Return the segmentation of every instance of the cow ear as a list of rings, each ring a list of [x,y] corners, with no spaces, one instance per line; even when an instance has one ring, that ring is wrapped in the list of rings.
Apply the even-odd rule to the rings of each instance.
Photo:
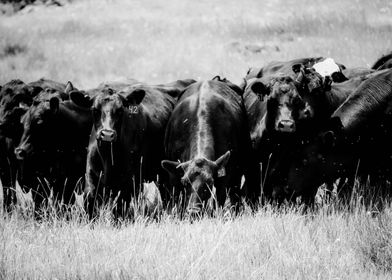
[[[127,101],[129,105],[139,105],[142,101],[144,98],[146,93],[144,89],[136,89],[130,93],[126,98]]]
[[[92,100],[88,95],[76,90],[77,91],[73,90],[75,91],[70,92],[70,98],[72,102],[81,107],[88,108],[90,108],[92,105]]]
[[[348,79],[343,73],[339,71],[340,72],[336,72],[332,73],[331,77],[332,77],[333,82],[338,83],[340,83],[348,80]]]
[[[162,163],[161,164],[162,168],[166,170],[169,174],[177,174],[179,170],[177,167],[178,167],[180,163],[178,162],[168,160],[164,160],[160,162]]]
[[[59,109],[59,104],[60,102],[59,98],[55,97],[52,97],[50,100],[50,109],[53,113],[57,113]]]
[[[34,97],[38,95],[42,90],[43,92],[43,88],[39,86],[33,86],[30,92],[31,96]]]
[[[256,81],[251,85],[251,89],[262,101],[264,97],[269,95],[269,90],[262,82],[258,81]]]
[[[303,64],[299,63],[298,64],[294,64],[292,67],[292,71],[296,74],[300,74],[299,73],[304,70],[305,66]]]
[[[73,85],[70,81],[68,81],[64,90],[64,93],[68,95],[75,89]]]
[[[230,158],[230,153],[231,155],[230,151],[227,151],[224,155],[220,156],[215,162],[215,163],[219,169],[220,168],[226,166],[227,163]]]
[[[218,177],[222,177],[226,175],[226,172],[225,167],[227,164],[230,158],[230,151],[227,151],[226,153],[217,159],[214,163],[216,164]]]

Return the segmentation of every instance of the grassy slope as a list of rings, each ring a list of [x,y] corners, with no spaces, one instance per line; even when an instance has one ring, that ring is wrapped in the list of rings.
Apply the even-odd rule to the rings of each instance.
[[[64,8],[38,8],[30,13],[0,18],[0,84],[14,78],[30,81],[43,76],[61,81],[73,80],[78,87],[92,87],[105,80],[131,77],[146,81],[163,82],[185,77],[207,78],[219,74],[239,82],[249,66],[260,65],[273,59],[282,60],[305,56],[329,55],[348,66],[370,66],[377,57],[390,50],[392,41],[392,6],[388,0],[368,1],[314,0],[298,1],[221,1],[118,1],[93,0],[74,3]],[[57,219],[39,224],[14,216],[0,221],[0,278],[72,278],[201,279],[390,279],[392,251],[391,238],[392,215],[389,208],[374,219],[362,210],[350,214],[334,213],[328,215],[317,213],[311,218],[292,211],[280,215],[267,210],[260,210],[254,217],[248,214],[234,220],[218,218],[191,223],[168,217],[160,223],[146,224],[142,221],[116,229],[103,219],[93,228],[87,223],[67,222]],[[247,50],[246,46],[263,48],[257,53]]]

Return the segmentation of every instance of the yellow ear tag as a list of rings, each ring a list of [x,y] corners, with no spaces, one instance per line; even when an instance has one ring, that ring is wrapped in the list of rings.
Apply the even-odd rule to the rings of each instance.
[[[218,177],[222,177],[226,176],[226,172],[224,167],[223,167],[219,169],[217,173]]]
[[[128,108],[131,114],[138,114],[139,112],[139,107],[134,105],[130,105]]]

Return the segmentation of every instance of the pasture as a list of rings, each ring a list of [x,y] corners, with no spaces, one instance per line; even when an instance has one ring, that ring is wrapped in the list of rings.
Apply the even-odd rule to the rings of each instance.
[[[183,78],[208,79],[218,74],[239,84],[250,66],[260,66],[272,60],[286,60],[299,57],[316,56],[330,56],[349,67],[370,66],[377,58],[392,49],[392,4],[389,0],[366,1],[333,0],[273,1],[246,0],[242,1],[152,1],[86,0],[73,2],[61,7],[32,6],[15,14],[0,17],[0,85],[16,77],[28,82],[44,77],[62,82],[71,81],[79,88],[91,88],[104,81],[132,78],[150,83],[161,83]],[[383,209],[362,206],[361,197],[357,197],[348,209],[335,203],[305,213],[301,208],[275,209],[269,206],[262,207],[253,214],[247,208],[237,216],[227,210],[195,221],[178,217],[174,211],[166,210],[159,221],[150,220],[139,214],[135,220],[116,223],[104,210],[96,221],[91,222],[75,208],[67,219],[64,213],[47,209],[38,221],[14,211],[0,218],[0,279],[345,279],[390,279],[392,275],[392,208],[387,202]]]

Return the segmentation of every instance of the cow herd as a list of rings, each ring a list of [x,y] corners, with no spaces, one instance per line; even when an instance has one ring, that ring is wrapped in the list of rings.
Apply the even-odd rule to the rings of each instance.
[[[387,187],[392,176],[392,53],[379,59],[372,68],[348,68],[330,58],[317,57],[270,63],[260,68],[251,68],[240,86],[218,76],[204,82],[187,79],[165,84],[151,85],[132,80],[104,83],[93,89],[81,90],[74,87],[71,82],[64,84],[45,79],[25,84],[20,80],[13,80],[0,87],[0,176],[7,205],[14,203],[16,181],[26,190],[32,189],[36,205],[44,202],[50,192],[65,204],[72,202],[76,193],[83,191],[87,209],[114,198],[124,207],[142,192],[143,182],[155,182],[165,204],[176,203],[183,197],[187,211],[197,213],[205,207],[209,198],[214,197],[219,207],[228,199],[234,207],[245,200],[252,204],[260,200],[264,202],[302,199],[306,204],[312,204],[319,186],[325,184],[330,190],[338,180],[338,192],[345,195],[350,193],[355,178],[363,178]]]

